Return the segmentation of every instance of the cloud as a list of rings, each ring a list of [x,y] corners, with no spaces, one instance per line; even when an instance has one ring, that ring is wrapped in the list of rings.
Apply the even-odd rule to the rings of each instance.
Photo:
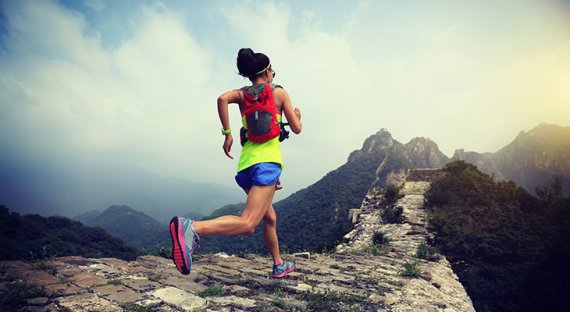
[[[102,0],[84,0],[85,5],[93,10],[98,11],[103,11],[106,7],[106,3]]]
[[[243,6],[235,5],[224,10],[232,30],[255,50],[261,51],[269,56],[277,73],[275,82],[284,86],[291,96],[293,105],[301,108],[304,130],[300,136],[292,135],[291,139],[283,145],[286,168],[284,172],[285,179],[290,176],[297,180],[299,175],[303,175],[302,184],[293,184],[293,188],[314,182],[328,172],[344,163],[349,153],[360,146],[365,137],[380,129],[378,124],[363,125],[362,120],[368,120],[367,112],[363,109],[370,100],[371,91],[360,88],[361,84],[356,78],[362,75],[363,70],[354,58],[352,48],[342,35],[329,33],[321,29],[321,20],[313,13],[306,11],[296,20],[298,33],[290,34],[292,19],[290,6],[282,3],[276,5],[264,3],[255,12]],[[312,170],[306,170],[306,163],[311,163]]]
[[[276,80],[288,90],[294,104],[303,111],[304,132],[283,144],[285,189],[279,196],[295,191],[314,182],[343,163],[351,151],[360,147],[364,139],[381,128],[387,128],[403,144],[415,136],[430,136],[449,156],[456,147],[482,152],[493,151],[505,145],[521,130],[527,130],[542,121],[567,125],[569,121],[570,65],[566,56],[570,54],[569,23],[560,8],[536,3],[501,2],[491,9],[479,4],[451,2],[437,5],[383,1],[363,1],[340,12],[307,4],[280,2],[228,2],[200,6],[176,1],[154,2],[116,10],[110,2],[86,1],[87,12],[52,1],[11,1],[1,3],[5,16],[0,57],[0,143],[14,157],[45,159],[61,164],[88,157],[98,157],[138,166],[163,175],[231,185],[237,162],[226,159],[221,149],[222,141],[215,100],[223,91],[250,83],[236,75],[235,58],[239,48],[250,47],[269,56],[277,73]],[[236,106],[231,108],[231,121],[234,131],[240,127],[240,117]],[[232,154],[236,157],[240,150],[236,145]]]

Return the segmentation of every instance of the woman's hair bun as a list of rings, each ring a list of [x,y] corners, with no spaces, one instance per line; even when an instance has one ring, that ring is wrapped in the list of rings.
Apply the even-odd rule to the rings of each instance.
[[[249,59],[253,58],[254,53],[252,49],[248,48],[243,48],[239,50],[238,55],[238,61],[240,58],[245,59]]]
[[[243,48],[238,51],[237,62],[237,67],[240,75],[246,77],[251,78],[255,77],[257,73],[267,67],[270,63],[269,58],[265,54],[261,53],[254,53],[253,49],[247,48]]]

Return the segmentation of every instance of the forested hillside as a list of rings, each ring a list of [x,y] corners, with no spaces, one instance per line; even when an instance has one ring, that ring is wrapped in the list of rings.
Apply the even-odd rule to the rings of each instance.
[[[113,257],[126,260],[134,260],[138,255],[138,251],[121,240],[110,235],[102,229],[83,226],[80,222],[74,221],[64,217],[54,216],[48,218],[37,215],[21,215],[10,211],[4,206],[0,206],[0,260],[22,260],[31,261],[60,256],[107,257]]]
[[[161,224],[151,217],[130,207],[117,205],[110,207],[100,214],[89,219],[84,220],[84,224],[88,226],[97,226],[103,228],[110,234],[123,240],[134,247],[141,248],[148,252],[153,251],[159,246],[170,245],[170,238],[167,226]]]
[[[477,311],[561,311],[567,309],[566,295],[570,293],[570,272],[567,267],[570,262],[570,198],[562,198],[562,178],[558,176],[552,177],[548,184],[538,190],[539,198],[533,196],[513,182],[494,182],[491,177],[480,172],[475,166],[459,161],[448,164],[444,170],[446,175],[432,185],[427,197],[430,208],[429,215],[430,229],[436,233],[435,243],[453,264],[454,269],[473,301]]]

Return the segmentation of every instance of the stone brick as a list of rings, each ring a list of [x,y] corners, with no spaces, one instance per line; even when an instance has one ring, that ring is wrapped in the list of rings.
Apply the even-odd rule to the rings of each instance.
[[[232,308],[238,307],[236,308],[246,309],[255,308],[257,303],[257,301],[247,298],[242,298],[235,296],[231,295],[233,296],[213,297],[208,298],[208,300],[218,305],[224,306],[228,306]]]
[[[111,312],[122,312],[123,310],[119,305],[114,304],[107,300],[102,298],[95,294],[89,293],[91,294],[84,294],[72,296],[56,298],[55,300],[59,306],[63,307],[75,312],[86,311]]]
[[[78,274],[73,276],[69,278],[70,281],[81,287],[89,287],[101,285],[105,285],[108,281],[104,278],[90,273],[80,273]]]
[[[195,311],[206,307],[207,301],[204,299],[195,295],[174,287],[165,287],[151,292],[151,295],[166,302],[166,303],[171,304],[184,311]]]
[[[24,275],[24,278],[28,283],[36,285],[44,285],[55,284],[60,282],[60,279],[52,275],[47,272],[43,271],[33,270],[35,271],[25,271],[23,275]]]
[[[50,297],[54,297],[65,296],[74,295],[79,293],[82,292],[82,289],[76,285],[69,282],[70,283],[61,283],[46,285],[44,287],[45,291]]]
[[[49,298],[45,297],[38,297],[36,298],[31,298],[26,300],[26,302],[28,305],[35,306],[44,306],[48,304],[49,300]]]
[[[163,286],[159,283],[152,281],[149,280],[145,278],[143,279],[132,279],[126,278],[122,280],[122,283],[126,286],[136,291],[143,293],[151,291],[162,287]]]
[[[93,292],[97,293],[100,296],[109,300],[113,302],[124,303],[132,302],[143,299],[143,295],[133,290],[122,285],[103,285],[105,286],[100,286],[93,288]]]

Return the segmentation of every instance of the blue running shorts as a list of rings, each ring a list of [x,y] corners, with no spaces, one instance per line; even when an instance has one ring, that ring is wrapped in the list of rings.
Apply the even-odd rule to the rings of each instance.
[[[280,164],[274,163],[265,162],[263,163],[256,164],[240,171],[235,177],[236,182],[241,188],[246,189],[250,189],[254,185],[263,186],[274,185],[279,178],[282,171]]]

